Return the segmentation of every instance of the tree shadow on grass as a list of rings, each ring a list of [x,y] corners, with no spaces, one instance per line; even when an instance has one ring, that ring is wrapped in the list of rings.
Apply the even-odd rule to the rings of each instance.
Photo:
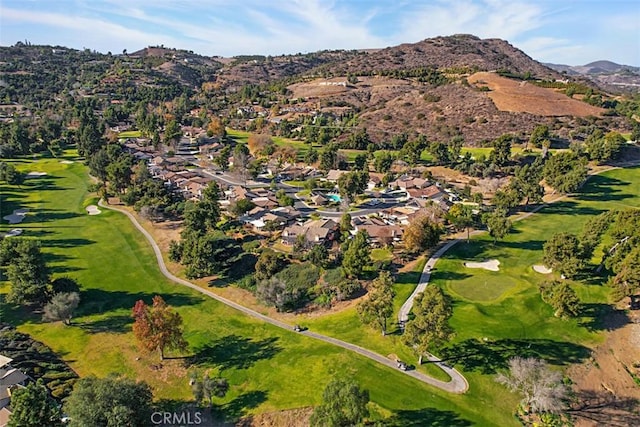
[[[434,268],[431,273],[430,280],[443,280],[448,281],[459,280],[463,280],[472,277],[472,275],[467,273],[452,271],[439,270],[436,268]]]
[[[395,280],[396,284],[417,284],[419,279],[421,275],[421,271],[410,271],[408,272],[404,272],[398,273]]]
[[[217,407],[211,412],[219,412],[219,418],[223,418],[230,421],[235,421],[247,414],[248,411],[257,407],[266,401],[268,396],[267,392],[260,390],[253,390],[242,394],[225,404]]]
[[[80,238],[69,238],[67,239],[48,239],[43,243],[47,247],[55,247],[66,248],[84,246],[96,243],[96,241],[88,239]]]
[[[516,242],[510,241],[504,241],[498,242],[497,246],[502,247],[517,249],[536,251],[542,251],[545,241],[541,240],[528,240],[526,241],[520,241]]]
[[[474,339],[469,339],[440,351],[439,356],[445,361],[458,364],[466,371],[478,371],[484,374],[494,374],[499,370],[507,368],[509,359],[517,356],[522,357],[532,357],[542,359],[553,365],[561,365],[579,363],[589,356],[590,352],[589,348],[578,344],[541,339],[522,340],[506,339],[485,342]]]
[[[577,200],[594,201],[618,201],[633,197],[632,195],[622,193],[622,188],[614,188],[629,186],[629,182],[622,181],[618,179],[613,178],[600,175],[596,175],[591,177],[584,189],[585,190],[576,196]]]
[[[34,215],[38,222],[46,222],[62,220],[76,218],[82,215],[76,212],[66,211],[40,210],[34,211]]]
[[[464,427],[473,425],[470,421],[460,418],[459,415],[451,411],[447,411],[430,408],[425,408],[417,410],[402,410],[398,411],[391,417],[382,421],[379,425],[387,427],[420,427],[424,426],[439,427]]]
[[[574,201],[563,201],[561,202],[553,203],[544,208],[541,212],[545,214],[567,215],[578,216],[594,216],[598,215],[604,211],[604,209],[597,209],[592,207],[586,206],[582,206],[578,203]]]
[[[118,333],[125,333],[130,332],[133,319],[131,315],[113,315],[102,319],[90,322],[73,322],[72,325],[80,328],[90,333],[99,333],[103,332]]]
[[[202,299],[183,294],[171,294],[145,293],[141,292],[133,293],[121,291],[107,291],[100,289],[90,288],[92,289],[82,289],[80,293],[80,304],[78,311],[78,315],[85,315],[98,314],[120,309],[132,309],[138,300],[142,300],[151,305],[154,295],[160,295],[169,306],[176,307],[190,305],[194,305],[202,301]]]
[[[189,362],[193,364],[208,363],[218,365],[222,370],[231,368],[242,369],[246,369],[250,367],[257,361],[265,359],[270,359],[283,349],[275,343],[280,339],[276,337],[266,338],[262,340],[255,340],[237,335],[229,335],[219,339],[213,343],[208,343],[196,350],[196,354],[190,358]]]
[[[625,312],[620,310],[617,310],[608,304],[594,303],[581,304],[580,325],[585,327],[590,331],[603,331],[601,330],[612,331],[621,328],[630,322],[629,318]]]

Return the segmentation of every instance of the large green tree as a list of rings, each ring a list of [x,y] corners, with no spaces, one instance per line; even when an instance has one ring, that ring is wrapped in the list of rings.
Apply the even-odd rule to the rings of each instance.
[[[555,270],[569,278],[574,277],[586,266],[587,256],[581,243],[577,236],[570,233],[562,232],[555,234],[548,240],[544,243],[543,248],[544,257],[543,258],[545,265]]]
[[[11,407],[12,413],[8,423],[8,427],[55,427],[62,426],[60,410],[56,402],[49,397],[47,389],[41,379],[36,382],[32,382],[23,388],[18,388],[13,391],[11,395]]]
[[[367,406],[369,399],[369,391],[360,388],[358,384],[351,380],[336,378],[331,381],[326,387],[323,393],[323,400],[320,406],[316,407],[310,419],[310,425],[313,427],[347,427],[359,425],[369,414]]]
[[[563,318],[578,316],[581,306],[580,300],[574,290],[566,282],[553,281],[543,283],[540,287],[541,296],[543,300],[555,309],[554,316]]]
[[[508,218],[507,211],[503,209],[497,209],[492,212],[485,215],[484,222],[488,229],[490,237],[493,237],[495,243],[503,238],[508,234],[511,229],[512,225],[511,221]]]
[[[68,426],[73,427],[102,426],[109,427],[119,427],[123,426],[138,427],[148,426],[152,409],[152,390],[145,382],[136,382],[127,378],[108,377],[104,378],[86,377],[77,381],[71,394],[64,403],[64,410],[71,420]]]
[[[509,134],[505,134],[496,139],[493,143],[493,149],[490,153],[489,157],[489,161],[497,166],[502,167],[506,165],[510,162],[511,158],[511,147],[515,137]]]
[[[427,286],[424,292],[418,294],[415,298],[412,311],[415,317],[408,321],[405,328],[403,339],[406,344],[412,347],[419,357],[418,364],[421,364],[423,356],[428,350],[440,347],[443,344],[448,341],[453,334],[453,330],[449,325],[449,320],[452,314],[452,308],[450,303],[440,288],[433,286]]]
[[[346,277],[351,278],[356,278],[361,275],[365,267],[371,264],[371,252],[368,240],[368,234],[364,231],[358,231],[353,239],[346,241],[342,246],[343,257],[342,262],[342,270]]]
[[[470,206],[459,203],[451,207],[447,214],[447,219],[459,230],[467,230],[467,242],[469,242],[470,236],[470,229],[474,223],[474,218],[472,210]]]
[[[40,241],[14,237],[9,239],[3,239],[0,245],[0,265],[6,266],[6,275],[11,283],[11,288],[6,301],[16,304],[43,304],[47,298],[47,288],[49,280],[49,271],[40,248]]]
[[[352,201],[356,195],[362,194],[367,187],[369,176],[368,172],[364,171],[356,170],[355,171],[346,173],[340,176],[337,182],[339,190],[342,195],[347,197]]]
[[[190,233],[203,234],[209,232],[218,228],[217,224],[220,220],[221,216],[219,203],[220,195],[220,189],[216,182],[211,182],[202,192],[201,200],[189,205],[185,209],[184,228],[183,235]]]
[[[582,184],[585,180],[588,172],[586,159],[580,157],[574,153],[570,152],[561,152],[550,157],[545,164],[543,170],[543,176],[546,182],[555,190],[562,193],[570,193],[576,191]]]
[[[357,311],[362,322],[369,325],[374,325],[380,328],[383,336],[386,335],[388,319],[393,315],[394,307],[393,305],[395,294],[393,287],[394,281],[389,272],[384,271],[371,284],[368,294],[368,298],[360,302],[357,306]]]

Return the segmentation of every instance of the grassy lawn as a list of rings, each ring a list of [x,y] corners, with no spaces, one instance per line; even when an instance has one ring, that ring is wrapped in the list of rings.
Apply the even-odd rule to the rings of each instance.
[[[0,302],[0,318],[49,346],[82,376],[94,374],[100,376],[115,372],[146,381],[152,386],[156,397],[179,402],[191,399],[186,370],[189,364],[221,371],[231,384],[231,392],[217,402],[231,419],[249,413],[313,405],[320,402],[323,386],[334,376],[350,375],[370,391],[377,414],[392,415],[397,425],[407,425],[418,420],[422,423],[448,425],[514,425],[510,413],[516,401],[506,391],[497,404],[496,413],[486,413],[482,388],[475,388],[463,396],[453,396],[416,381],[395,370],[379,366],[373,362],[336,347],[253,320],[200,294],[167,281],[160,273],[150,248],[124,216],[116,212],[106,211],[96,216],[86,216],[88,175],[81,163],[64,164],[58,159],[45,159],[35,161],[15,160],[14,164],[23,171],[45,171],[47,175],[27,180],[20,188],[0,184],[0,209],[3,216],[20,207],[30,209],[25,222],[18,227],[25,229],[25,237],[40,238],[54,277],[69,275],[82,284],[81,304],[72,326],[42,323],[38,316]],[[183,316],[190,357],[166,360],[159,371],[150,366],[158,363],[157,356],[141,354],[136,347],[131,331],[131,308],[137,299],[149,301],[156,294],[160,295]],[[385,354],[393,352],[408,360],[414,357],[399,345],[386,346],[386,341],[398,340],[394,336],[383,338],[372,328],[368,333],[372,339],[385,345],[371,344]],[[416,284],[401,282],[397,286],[405,293]],[[358,333],[358,329],[343,325],[344,333]],[[8,283],[0,284],[0,297],[8,291]],[[17,226],[2,223],[0,232]],[[353,342],[363,342],[367,336],[361,336]]]
[[[312,146],[304,142],[282,137],[275,136],[271,136],[271,138],[276,145],[279,146],[286,147],[287,146],[295,148],[298,152],[298,159],[302,160],[307,152],[310,148]],[[239,143],[247,143],[249,136],[253,133],[227,128],[227,136],[233,139]]]
[[[391,250],[387,248],[376,248],[371,250],[371,257],[373,261],[385,261],[392,260],[393,258],[393,254]]]
[[[119,134],[119,138],[138,138],[142,137],[142,132],[137,130],[131,130],[127,131],[121,132]]]

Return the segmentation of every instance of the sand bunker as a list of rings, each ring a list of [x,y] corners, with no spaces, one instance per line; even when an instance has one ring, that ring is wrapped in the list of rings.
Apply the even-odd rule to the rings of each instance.
[[[39,177],[47,175],[47,173],[45,172],[39,172],[33,171],[35,172],[30,172],[26,174],[26,178],[30,178]]]
[[[86,207],[86,210],[89,215],[97,215],[101,213],[101,210],[95,205],[90,205]]]
[[[23,230],[21,229],[13,229],[11,230],[5,234],[5,237],[12,237],[21,235],[23,232]]]
[[[15,224],[20,223],[24,220],[25,216],[28,211],[28,209],[15,209],[12,214],[4,216],[3,219],[7,220],[10,224]]]
[[[63,160],[59,162],[62,164],[72,164],[75,162],[73,161],[67,160]]]
[[[466,262],[465,261],[464,266],[468,268],[480,268],[491,271],[499,271],[499,266],[500,262],[496,259],[492,259],[482,262]]]
[[[552,273],[553,270],[543,265],[533,265],[532,267],[534,271],[535,271],[542,274],[548,274]]]

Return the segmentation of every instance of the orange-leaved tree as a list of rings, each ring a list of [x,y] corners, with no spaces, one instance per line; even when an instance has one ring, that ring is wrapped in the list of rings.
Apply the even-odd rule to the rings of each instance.
[[[138,300],[135,304],[133,310],[133,318],[134,316],[133,332],[139,343],[143,348],[149,351],[159,351],[161,360],[164,360],[164,352],[165,348],[183,350],[187,349],[187,343],[183,337],[182,320],[181,316],[168,306],[161,296],[156,295],[151,306],[147,305],[143,300]]]

